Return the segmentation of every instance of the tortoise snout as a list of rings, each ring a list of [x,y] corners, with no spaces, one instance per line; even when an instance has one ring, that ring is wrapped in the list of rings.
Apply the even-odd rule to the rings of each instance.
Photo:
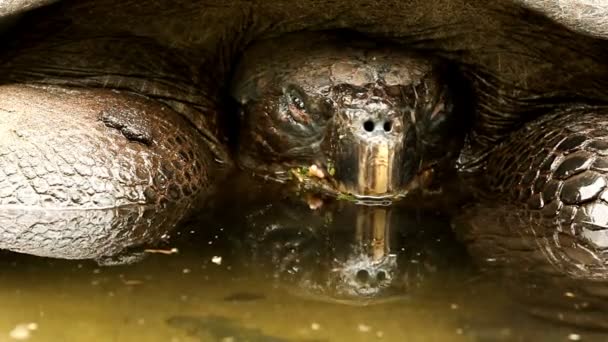
[[[391,133],[393,124],[393,119],[383,119],[369,118],[364,121],[360,128],[369,133],[384,134]]]
[[[363,108],[347,109],[338,115],[344,130],[349,131],[363,140],[373,138],[383,138],[389,140],[398,139],[402,131],[403,123],[403,115],[399,112],[390,107],[390,105],[385,103],[372,103],[367,105]]]
[[[335,168],[335,176],[341,191],[362,197],[390,197],[400,192],[404,187],[402,183],[402,163],[404,151],[404,130],[405,122],[402,114],[387,103],[381,102],[375,102],[362,105],[356,108],[346,108],[335,116],[327,137],[326,152],[334,162]]]

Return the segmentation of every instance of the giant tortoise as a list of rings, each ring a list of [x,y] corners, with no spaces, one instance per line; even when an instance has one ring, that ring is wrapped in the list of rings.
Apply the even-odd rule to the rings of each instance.
[[[0,2],[2,49],[0,53],[0,248],[39,255],[84,258],[114,255],[127,246],[163,237],[184,215],[201,206],[236,169],[319,195],[373,206],[409,200],[411,206],[433,206],[433,199],[464,194],[454,213],[454,227],[466,227],[465,239],[489,251],[485,240],[510,245],[507,236],[524,232],[530,242],[543,240],[542,250],[573,276],[605,278],[608,216],[608,120],[608,36],[606,4],[580,1],[468,1],[452,0],[370,1],[143,0],[139,1],[96,0],[60,1],[13,0]]]

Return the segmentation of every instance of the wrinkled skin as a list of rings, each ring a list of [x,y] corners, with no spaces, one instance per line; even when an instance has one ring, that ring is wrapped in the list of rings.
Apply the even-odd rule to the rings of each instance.
[[[388,198],[406,195],[411,190],[429,181],[432,170],[453,170],[469,122],[467,106],[462,101],[468,94],[456,91],[458,79],[449,74],[447,67],[431,57],[400,50],[398,46],[382,48],[353,39],[337,36],[325,36],[317,34],[292,35],[257,44],[246,51],[235,73],[232,93],[242,108],[241,117],[239,163],[260,173],[286,174],[293,167],[315,165],[329,189],[363,198]]]
[[[7,86],[0,93],[0,108],[14,108],[10,115],[3,115],[0,119],[1,152],[0,225],[3,229],[2,248],[45,256],[76,258],[98,257],[100,251],[107,255],[119,253],[112,246],[140,240],[155,239],[164,234],[191,206],[193,196],[209,186],[207,170],[202,166],[211,163],[208,152],[199,148],[205,144],[198,133],[185,124],[183,118],[141,97],[127,94],[116,96],[94,90],[76,89],[69,92],[46,87]],[[80,108],[78,115],[68,117],[61,115],[76,107]],[[149,167],[134,169],[131,164],[134,160]],[[146,120],[141,120],[141,112],[146,113]],[[162,210],[165,215],[157,215],[157,210]],[[42,114],[40,108],[47,108]],[[83,135],[83,127],[88,129]]]
[[[75,198],[55,194],[52,187],[84,189],[76,180],[91,183],[95,174],[66,173],[60,168],[61,147],[75,151],[82,141],[96,144],[95,133],[121,149],[95,148],[89,156],[96,169],[131,175],[125,185],[112,176],[107,182],[111,203],[121,203],[121,187],[141,189],[127,207],[151,206],[159,217],[172,217],[172,205],[189,207],[197,197],[210,194],[209,186],[233,166],[233,155],[243,168],[243,145],[231,150],[239,119],[226,103],[233,87],[235,66],[252,43],[303,30],[314,31],[349,28],[369,40],[397,45],[440,60],[439,64],[414,57],[413,65],[439,71],[444,65],[461,77],[470,93],[465,131],[456,129],[453,136],[433,135],[444,131],[427,130],[423,140],[460,141],[464,144],[456,166],[450,158],[431,158],[429,166],[441,175],[453,167],[459,171],[478,200],[461,217],[477,236],[489,235],[504,241],[522,231],[542,232],[558,251],[565,250],[588,256],[575,262],[565,257],[556,261],[566,276],[570,265],[585,269],[595,261],[603,265],[606,228],[606,168],[603,157],[608,151],[608,133],[603,130],[608,109],[608,51],[605,26],[600,6],[593,16],[567,15],[539,2],[521,1],[535,12],[509,2],[465,1],[451,0],[394,2],[260,1],[138,1],[97,0],[93,1],[66,1],[27,14],[2,37],[7,43],[0,55],[0,117],[8,122],[1,125],[0,152],[3,158],[0,188],[7,189],[3,204],[9,213],[0,236],[2,247],[40,255],[53,255],[41,246],[66,246],[64,257],[80,257],[80,233],[100,216],[90,213],[99,210],[116,210],[95,234],[95,241],[112,244],[118,231],[129,231],[142,216],[131,219],[106,201],[95,200],[96,188],[91,186],[88,205],[65,221],[77,222],[71,230],[54,216],[42,221],[36,214],[54,205],[63,214]],[[183,132],[186,142],[172,143],[176,135],[158,137],[162,124],[153,122],[150,135],[137,123],[143,118],[159,118],[169,132]],[[423,175],[427,166],[411,168],[399,164],[400,175],[396,187],[411,183],[412,175]],[[106,115],[103,98],[122,108],[145,106],[146,110]],[[14,117],[28,117],[37,128],[36,134],[25,132]],[[431,80],[433,90],[447,84],[445,100],[450,100],[459,86]],[[339,117],[346,92],[332,99],[333,117]],[[73,139],[63,144],[66,131],[46,122],[78,123],[66,134]],[[418,158],[426,155],[420,143],[414,148],[406,142],[402,148]],[[166,173],[161,164],[171,160],[168,181],[159,187],[153,181]],[[457,118],[459,106],[447,104],[444,118]],[[195,154],[167,153],[167,149],[183,149],[192,144]],[[200,172],[190,173],[190,178],[170,177],[199,165]],[[135,237],[153,234],[146,219]],[[605,278],[603,267],[596,272],[577,274],[581,277]],[[381,95],[392,107],[405,99]],[[370,110],[369,100],[352,104],[359,110]],[[188,209],[180,209],[167,226],[171,227]],[[367,196],[367,190],[345,183],[340,191],[354,188]],[[324,157],[340,144],[330,139]],[[377,186],[381,193],[399,193],[388,186]],[[40,167],[45,160],[58,161],[48,169]],[[110,165],[115,158],[125,158],[124,164]],[[17,102],[10,96],[16,92],[24,95]],[[25,210],[25,216],[10,213],[13,209]],[[30,189],[29,195],[19,196],[19,189]],[[568,27],[546,18],[539,9]],[[76,171],[77,160],[66,161]],[[391,120],[402,120],[408,116],[395,115]],[[147,186],[156,196],[145,196]],[[119,153],[124,150],[142,152],[137,154]],[[29,145],[39,152],[29,155]],[[442,146],[449,157],[451,146]],[[330,137],[337,129],[327,128]],[[305,77],[299,87],[311,81]],[[180,195],[170,196],[177,187]],[[34,184],[50,184],[39,189]],[[140,157],[150,152],[150,159]]]

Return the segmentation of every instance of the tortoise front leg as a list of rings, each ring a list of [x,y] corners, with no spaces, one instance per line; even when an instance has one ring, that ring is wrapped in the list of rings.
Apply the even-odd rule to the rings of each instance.
[[[44,256],[75,258],[88,258],[112,255],[131,245],[147,242],[161,236],[173,227],[199,197],[210,191],[210,186],[217,175],[218,166],[207,142],[198,131],[177,113],[165,106],[141,96],[109,90],[93,90],[53,87],[38,87],[23,85],[0,85],[0,248]]]
[[[465,215],[473,230],[468,237],[495,241],[495,248],[514,254],[526,250],[540,253],[559,269],[571,275],[589,277],[606,277],[608,252],[608,109],[604,108],[582,109],[545,117],[526,125],[501,144],[490,154],[483,179],[484,199]]]

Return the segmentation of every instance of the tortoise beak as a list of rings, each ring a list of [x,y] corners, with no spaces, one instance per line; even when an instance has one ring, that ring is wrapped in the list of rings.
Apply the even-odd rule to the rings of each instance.
[[[357,148],[358,150],[357,157],[357,182],[349,186],[342,184],[344,190],[349,191],[366,196],[382,196],[397,191],[398,184],[393,177],[393,170],[395,167],[395,157],[396,147],[387,142],[373,144],[358,144]],[[394,175],[399,177],[398,172]]]
[[[363,198],[384,198],[397,196],[406,190],[406,185],[412,177],[413,168],[408,165],[415,165],[413,149],[406,148],[406,124],[402,114],[390,110],[389,106],[382,103],[377,103],[369,108],[355,109],[346,109],[335,116],[325,143],[325,153],[334,164],[335,170],[334,177],[337,182],[339,191]]]

